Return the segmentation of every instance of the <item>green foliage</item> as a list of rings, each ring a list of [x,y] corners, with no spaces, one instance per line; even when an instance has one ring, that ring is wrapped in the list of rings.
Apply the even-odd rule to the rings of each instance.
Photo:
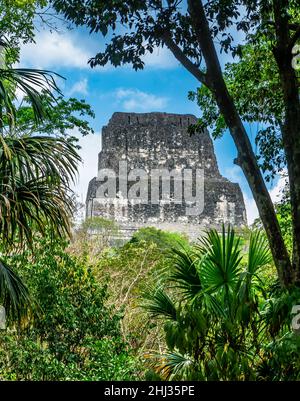
[[[19,138],[0,135],[0,236],[2,253],[6,253],[14,249],[22,247],[26,244],[32,245],[34,236],[38,232],[44,234],[46,225],[51,226],[52,234],[62,237],[70,233],[70,226],[69,219],[72,211],[73,203],[70,193],[70,183],[75,176],[77,169],[77,163],[80,159],[74,146],[63,139],[39,136],[35,137],[23,136]],[[21,318],[25,311],[25,306],[29,304],[28,292],[20,280],[5,262],[1,261],[0,276],[0,299],[5,307],[9,319],[16,317]]]
[[[142,241],[149,242],[156,244],[161,250],[168,250],[172,247],[177,247],[179,244],[184,245],[188,245],[188,240],[184,235],[177,233],[173,232],[169,232],[157,229],[153,227],[145,227],[137,231],[131,238],[130,243],[137,243]]]
[[[27,136],[16,138],[0,136],[1,147],[0,152],[0,236],[2,244],[13,245],[15,241],[32,243],[34,229],[44,233],[44,226],[50,224],[53,232],[61,236],[69,233],[69,218],[72,208],[72,201],[68,194],[70,183],[75,177],[77,170],[77,164],[80,159],[73,145],[62,139],[42,136],[31,137]]]
[[[68,131],[75,129],[83,136],[94,133],[94,130],[90,126],[89,122],[86,118],[90,119],[96,117],[90,106],[83,100],[79,100],[75,98],[65,99],[61,96],[60,96],[55,99],[55,103],[51,103],[51,99],[47,98],[47,94],[44,94],[43,99],[44,117],[42,122],[41,120],[37,126],[34,111],[28,102],[29,98],[25,98],[25,104],[23,104],[16,110],[16,125],[15,130],[18,132],[37,132],[41,134],[60,136],[64,137],[68,136]]]
[[[292,224],[292,222],[291,205],[287,199],[288,195],[285,191],[282,201],[276,205],[276,211],[281,230],[287,247],[291,254],[293,247]]]
[[[46,0],[2,0],[0,6],[0,37],[5,37],[9,36],[15,46],[21,43],[25,43],[33,41],[34,35],[34,29],[33,20],[35,15],[35,11],[37,7],[41,7],[46,5]]]
[[[66,253],[65,248],[67,244],[60,240],[51,241],[46,238],[38,240],[35,246],[34,256],[29,249],[25,254],[8,258],[9,263],[16,266],[39,307],[34,318],[27,327],[18,332],[12,331],[2,332],[0,339],[0,378],[8,380],[124,380],[133,378],[134,361],[128,352],[125,344],[121,336],[120,327],[121,314],[113,312],[112,307],[105,306],[108,296],[106,284],[97,282],[89,267]]]
[[[157,288],[150,288],[144,297],[143,306],[153,318],[164,319],[165,343],[165,350],[160,353],[150,353],[145,355],[149,366],[164,379],[171,380],[259,380],[268,380],[270,375],[281,380],[298,377],[297,369],[299,365],[296,353],[299,341],[296,334],[290,332],[291,312],[292,305],[298,304],[299,294],[282,294],[280,303],[268,283],[262,280],[265,268],[271,263],[271,257],[265,236],[257,231],[251,233],[246,253],[244,255],[241,240],[230,226],[226,231],[224,227],[221,234],[211,229],[194,248],[179,252],[173,249],[173,263],[170,267],[170,274],[164,277]],[[278,347],[288,350],[293,368],[289,371],[286,357],[272,360],[271,355]],[[272,281],[274,289],[276,281],[274,276]],[[280,369],[281,362],[281,368],[286,369],[285,374]]]
[[[222,235],[221,237],[215,229],[208,232],[206,237],[201,238],[198,248],[200,258],[200,264],[201,270],[199,276],[200,276],[200,280],[204,286],[210,292],[220,291],[226,294],[234,292],[236,289],[236,285],[241,271],[241,267],[240,263],[242,259],[240,248],[240,242],[239,238],[236,239],[234,231],[229,226],[226,234],[224,225]]]
[[[0,305],[5,307],[6,312],[7,316],[7,320],[6,324],[9,325],[13,322],[20,322],[22,318],[26,318],[28,311],[28,307],[32,302],[28,290],[24,284],[21,280],[7,264],[2,260],[0,260]]]
[[[61,94],[60,90],[57,85],[54,76],[59,76],[59,75],[50,71],[36,69],[20,68],[13,68],[8,66],[4,68],[0,68],[0,83],[1,127],[3,128],[5,122],[7,122],[10,129],[12,129],[16,124],[16,107],[14,102],[16,99],[16,90],[18,89],[22,91],[27,97],[33,110],[36,123],[40,123],[45,118],[46,112],[45,107],[44,109],[45,97],[48,101],[48,107],[51,107],[51,102],[55,102],[55,94]],[[4,120],[3,109],[5,110],[6,117]]]
[[[109,301],[117,307],[115,308],[124,310],[124,318],[122,322],[122,332],[128,337],[131,347],[139,354],[146,344],[156,343],[160,341],[160,337],[158,333],[154,336],[149,334],[148,328],[150,323],[148,318],[140,313],[137,307],[138,302],[140,298],[140,293],[153,284],[158,279],[158,272],[167,268],[168,262],[155,243],[142,241],[137,243],[128,243],[120,248],[110,249],[108,248],[102,253],[94,267],[94,271],[96,276],[99,281],[108,280],[109,290]]]
[[[299,358],[300,348],[300,336],[293,333],[287,333],[281,338],[276,340],[268,345],[265,352],[262,363],[258,366],[258,379],[261,379],[269,381],[299,381],[300,377],[300,362]]]
[[[275,204],[275,209],[277,217],[284,240],[288,251],[292,254],[293,245],[292,224],[292,218],[290,198],[289,187],[288,182],[285,186],[281,192],[281,200]],[[260,218],[257,218],[253,225],[253,226],[262,229],[262,224]]]
[[[102,217],[97,216],[95,217],[87,218],[82,224],[81,226],[82,230],[87,231],[101,231],[108,232],[112,234],[117,234],[118,230],[118,226],[117,225],[114,221],[106,219]]]
[[[170,248],[177,246],[181,246],[187,243],[186,239],[178,234],[164,232],[151,227],[141,229],[134,234],[132,239],[120,247],[102,248],[97,257],[91,257],[90,250],[86,252],[86,256],[90,262],[93,258],[93,270],[96,276],[99,281],[108,280],[109,295],[109,302],[113,303],[117,309],[123,308],[124,312],[124,318],[122,321],[122,330],[124,334],[128,339],[131,347],[138,356],[141,356],[146,348],[157,346],[163,344],[161,327],[150,330],[153,325],[152,319],[137,308],[142,293],[152,288],[161,281],[161,276],[169,275],[170,265],[171,261],[169,257]],[[73,253],[80,247],[71,245]],[[75,237],[75,244],[78,242]]]
[[[176,288],[180,291],[181,295],[184,299],[194,299],[200,291],[202,286],[200,280],[197,268],[197,261],[193,254],[191,255],[188,248],[184,247],[180,247],[176,248],[172,248],[170,255],[171,262],[172,264],[172,268],[169,273],[169,279],[175,283],[176,283]]]
[[[77,153],[74,138],[64,138],[68,129],[78,128],[79,132],[85,135],[93,131],[83,116],[95,117],[90,106],[73,98],[64,100],[54,78],[59,75],[51,72],[35,69],[13,68],[14,63],[18,61],[20,44],[34,41],[34,21],[38,8],[47,5],[45,0],[16,1],[2,1],[0,5],[0,35],[1,55],[0,84],[0,236],[2,253],[10,252],[12,248],[22,248],[25,243],[32,245],[34,235],[38,232],[44,234],[46,226],[51,226],[52,236],[57,235],[63,237],[70,234],[70,219],[74,204],[69,184],[75,177],[80,159]],[[0,299],[5,307],[10,321],[14,316],[20,321],[30,301],[27,289],[18,277],[1,258],[0,271]],[[26,104],[17,109],[16,102],[16,92],[19,88],[26,98]],[[52,134],[57,134],[61,138],[54,138]],[[39,134],[33,137],[33,133]]]
[[[89,29],[90,33],[100,33],[104,36],[109,36],[109,40],[104,49],[89,60],[92,67],[105,65],[109,63],[115,66],[130,64],[137,70],[144,67],[144,56],[148,53],[153,53],[156,47],[165,45],[165,36],[169,34],[171,38],[187,58],[197,67],[201,64],[202,59],[194,27],[187,9],[180,0],[170,0],[166,3],[159,0],[151,0],[147,2],[139,0],[115,1],[84,0],[79,2],[74,2],[70,0],[51,0],[50,2],[57,11],[63,14],[66,19],[77,26],[83,26]],[[234,25],[238,31],[246,33],[260,25],[257,11],[249,1],[217,1],[205,2],[205,10],[210,20],[215,22],[211,31],[213,38],[217,38],[222,50],[232,52],[235,56],[239,51],[239,46],[234,43],[234,39],[229,29]],[[247,18],[240,14],[244,6],[247,12]]]
[[[258,34],[252,37],[248,44],[240,47],[240,57],[238,62],[225,64],[224,77],[231,96],[235,101],[235,105],[243,121],[251,124],[254,131],[253,138],[256,144],[258,161],[268,181],[272,178],[286,166],[286,160],[284,155],[281,130],[284,120],[284,99],[278,69],[272,51],[272,43],[266,35]],[[216,102],[211,91],[202,85],[196,92],[190,92],[189,96],[190,100],[196,100],[202,112],[201,117],[196,128],[210,127],[212,134],[215,138],[221,137],[227,128],[223,117],[219,112]]]
[[[118,244],[118,225],[113,221],[98,216],[85,219],[83,223],[74,231],[72,241],[68,248],[68,252],[86,260],[89,264],[97,266],[104,253],[109,250],[112,244]]]
[[[225,68],[224,75],[228,89],[233,99],[235,99],[235,104],[242,119],[247,123],[256,124],[257,128],[254,138],[258,148],[258,157],[263,171],[267,173],[267,180],[272,177],[285,166],[285,159],[282,147],[281,131],[280,130],[283,118],[283,98],[279,75],[272,54],[271,45],[263,41],[259,41],[251,45],[247,45],[242,48],[240,62],[227,64]],[[196,100],[203,113],[198,124],[199,128],[203,126],[211,128],[212,134],[215,138],[221,137],[227,128],[222,115],[220,114],[212,93],[203,86],[198,89],[196,93],[191,92],[188,97],[192,100]]]

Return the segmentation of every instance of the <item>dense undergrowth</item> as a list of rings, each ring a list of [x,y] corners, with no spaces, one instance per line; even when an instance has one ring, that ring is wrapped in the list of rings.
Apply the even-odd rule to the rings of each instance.
[[[300,297],[299,291],[288,292],[280,290],[265,238],[259,231],[237,235],[230,226],[221,233],[210,231],[192,245],[185,237],[151,228],[142,229],[123,245],[111,246],[112,237],[117,235],[117,227],[99,219],[86,224],[75,232],[72,242],[47,237],[35,239],[34,248],[5,259],[14,268],[27,286],[33,301],[29,316],[17,325],[12,322],[7,329],[0,332],[0,380],[139,380],[143,379],[184,380],[299,380],[300,336],[291,329],[291,310]],[[105,224],[105,230],[96,230]]]

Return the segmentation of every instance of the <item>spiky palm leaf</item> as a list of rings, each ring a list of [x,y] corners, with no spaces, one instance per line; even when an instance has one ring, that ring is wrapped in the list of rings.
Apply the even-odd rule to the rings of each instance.
[[[196,264],[198,261],[194,259],[189,251],[184,248],[173,248],[170,256],[172,263],[170,275],[170,279],[175,283],[174,286],[180,290],[184,299],[194,299],[199,293],[202,287],[200,282],[199,273],[197,269]]]
[[[30,298],[28,290],[20,279],[3,260],[0,259],[0,304],[4,306],[7,316],[11,319],[15,321],[21,321],[28,311],[28,307],[32,302]]]
[[[159,354],[155,354],[151,355],[152,361],[150,364],[151,368],[157,373],[165,380],[169,380],[173,377],[178,375],[181,378],[188,378],[188,374],[192,369],[193,364],[194,366],[194,361],[189,357],[181,354],[177,352],[169,352],[161,355]]]
[[[270,301],[270,306],[262,316],[258,308],[258,297],[259,269],[272,260],[265,238],[259,233],[255,232],[251,235],[249,247],[248,264],[243,260],[239,237],[230,226],[226,231],[223,225],[222,233],[212,229],[200,240],[195,252],[191,250],[173,250],[174,260],[171,273],[165,278],[175,284],[176,307],[165,292],[152,290],[148,296],[150,314],[165,318],[164,330],[167,349],[172,352],[161,355],[152,355],[152,368],[165,379],[182,379],[201,376],[201,364],[204,359],[205,377],[227,380],[233,377],[241,377],[249,374],[261,336],[262,320],[271,320],[272,334],[278,332],[290,311]],[[249,340],[249,334],[253,340],[253,346]],[[286,299],[282,304],[286,306]]]
[[[211,315],[217,318],[217,319],[222,318],[226,318],[226,311],[222,302],[219,300],[213,295],[208,292],[203,291],[202,297],[203,295],[204,304]]]
[[[248,265],[247,271],[251,274],[255,274],[258,270],[260,268],[266,265],[271,263],[272,257],[268,243],[266,238],[261,232],[256,230],[251,233],[248,254]]]
[[[154,289],[156,288],[151,288],[143,293],[143,302],[140,306],[145,309],[148,313],[154,317],[161,317],[170,320],[176,321],[177,311],[174,303],[164,290],[160,288]]]
[[[12,244],[17,237],[22,242],[25,237],[31,244],[33,228],[37,228],[40,232],[49,223],[57,234],[69,233],[69,217],[72,205],[72,198],[68,195],[70,180],[74,179],[77,169],[77,163],[80,159],[74,147],[64,139],[39,136],[35,137],[9,138],[0,136],[1,147],[0,152],[0,236],[3,243]]]
[[[236,237],[233,227],[228,226],[227,233],[223,224],[221,235],[214,229],[209,231],[204,237],[199,240],[199,244],[197,247],[199,255],[202,259],[200,269],[200,280],[206,292],[212,292],[225,290],[226,293],[233,292],[240,275],[241,270],[240,263],[242,259],[239,238]]]
[[[71,180],[74,179],[77,169],[77,164],[80,159],[74,145],[63,139],[40,136],[33,137],[25,136],[20,138],[0,136],[0,232],[1,246],[6,250],[15,244],[22,245],[26,241],[30,246],[33,241],[33,234],[38,231],[44,233],[45,228],[50,226],[52,232],[62,236],[69,233],[69,219],[73,205],[72,198],[69,193]],[[2,261],[0,275],[0,301],[5,304],[9,315],[16,317],[24,311],[25,304],[29,301],[26,288],[21,281],[6,264]]]
[[[38,123],[44,118],[46,111],[44,98],[48,98],[50,105],[55,99],[54,93],[61,94],[61,92],[56,83],[54,77],[55,76],[62,78],[60,75],[50,71],[37,69],[11,68],[0,68],[0,97],[1,107],[4,107],[9,121],[15,121],[15,109],[14,100],[16,100],[16,89],[21,90],[28,99],[33,109],[36,120]]]
[[[0,68],[0,231],[1,247],[6,250],[16,241],[21,245],[26,237],[28,244],[32,243],[33,232],[37,230],[43,233],[45,225],[51,225],[53,231],[61,235],[69,232],[69,215],[72,205],[71,197],[68,195],[70,179],[74,178],[76,172],[79,159],[74,146],[64,140],[45,137],[8,137],[3,135],[7,127],[10,134],[14,131],[16,116],[15,102],[17,89],[22,91],[33,109],[34,115],[37,123],[41,122],[47,113],[45,104],[51,107],[56,93],[61,94],[53,76],[62,77],[50,71],[34,69],[13,68],[5,65],[5,53]],[[29,302],[28,291],[21,281],[5,262],[0,261],[0,301],[4,306],[11,318],[20,318]],[[7,49],[11,45],[1,37],[0,45]]]
[[[255,289],[259,289],[265,297],[264,285],[258,275],[258,270],[263,267],[271,263],[272,257],[266,237],[264,236],[262,232],[256,230],[251,233],[250,237],[248,253],[248,262],[244,271],[240,278],[240,282],[238,286],[239,295],[240,299],[248,302],[252,298],[252,294]]]

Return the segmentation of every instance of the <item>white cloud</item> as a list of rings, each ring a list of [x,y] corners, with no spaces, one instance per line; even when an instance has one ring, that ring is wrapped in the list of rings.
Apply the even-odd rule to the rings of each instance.
[[[166,97],[157,96],[149,93],[143,92],[137,89],[126,89],[120,88],[115,92],[115,96],[117,101],[125,111],[157,111],[163,109],[167,106],[168,100]]]
[[[257,207],[254,199],[252,196],[248,196],[243,190],[243,194],[246,210],[248,223],[250,226],[259,215]],[[281,199],[282,195],[282,191],[286,184],[286,172],[285,170],[279,178],[276,184],[269,192],[273,203],[278,203]],[[225,175],[230,181],[234,182],[239,183],[242,188],[243,181],[243,174],[241,170],[238,166],[233,166],[225,170]]]
[[[94,177],[97,176],[97,166],[98,154],[101,149],[101,134],[88,135],[84,137],[77,131],[75,130],[69,134],[71,134],[79,139],[78,145],[82,147],[79,151],[79,155],[81,156],[83,163],[79,165],[78,173],[79,173],[78,179],[73,188],[73,189],[78,196],[80,202],[85,202],[88,186],[89,181]]]
[[[85,78],[75,83],[71,88],[68,93],[69,96],[76,94],[88,95],[88,80]]]
[[[273,202],[276,203],[280,202],[280,201],[282,197],[282,192],[287,182],[286,173],[287,172],[283,172],[283,175],[281,175],[276,184],[269,192],[270,192],[270,195]]]
[[[247,221],[248,225],[250,225],[254,223],[255,219],[257,219],[259,216],[258,210],[254,199],[253,197],[249,197],[244,191],[243,194],[245,205],[247,217]]]
[[[242,179],[242,172],[241,168],[236,165],[231,166],[233,167],[227,167],[225,170],[225,177],[229,179],[231,181],[235,183],[240,183]]]
[[[24,44],[21,49],[21,59],[20,61],[22,66],[39,68],[44,69],[51,68],[56,69],[59,67],[65,67],[85,69],[91,69],[87,61],[97,53],[98,45],[93,38],[89,36],[83,40],[73,31],[69,31],[61,33],[45,31],[36,32],[35,43]],[[166,48],[156,47],[152,54],[148,53],[142,58],[145,63],[145,68],[160,69],[170,69],[178,67],[179,64],[170,51]],[[99,67],[97,71],[106,71],[115,68],[109,63],[104,67]],[[125,68],[132,68],[128,64]]]
[[[258,210],[255,202],[252,196],[248,196],[246,192],[242,190],[246,211],[247,217],[247,221],[248,225],[249,225],[253,224],[254,220],[259,217]],[[224,172],[225,177],[229,179],[231,182],[238,183],[242,188],[243,180],[243,174],[241,168],[235,165],[232,166],[225,169],[225,174]]]
[[[90,68],[87,63],[89,58],[92,56],[86,47],[80,44],[80,43],[73,34],[73,36],[69,33],[60,34],[56,32],[41,31],[35,36],[36,43],[30,43],[21,47],[21,57],[20,62],[22,66],[32,66],[43,69],[61,67],[82,68]]]
[[[179,63],[169,49],[165,47],[156,47],[153,52],[154,53],[147,53],[142,59],[145,63],[145,68],[149,67],[155,69],[170,69],[175,68],[179,66]]]

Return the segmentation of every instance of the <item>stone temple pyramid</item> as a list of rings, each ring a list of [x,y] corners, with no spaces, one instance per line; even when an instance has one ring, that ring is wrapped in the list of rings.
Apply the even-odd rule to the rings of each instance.
[[[123,238],[129,238],[134,231],[142,227],[150,226],[166,230],[186,233],[191,239],[195,239],[203,228],[214,227],[219,228],[223,222],[232,224],[239,227],[246,224],[246,215],[243,197],[239,185],[231,182],[220,174],[211,138],[206,130],[190,135],[187,128],[198,121],[194,115],[186,115],[163,113],[114,113],[109,122],[102,130],[102,149],[99,154],[98,163],[98,177],[93,178],[89,184],[86,202],[86,217],[99,216],[118,222]],[[193,203],[200,205],[196,212],[191,212]],[[191,197],[187,201],[185,193],[190,187]],[[112,189],[104,190],[109,178]]]

